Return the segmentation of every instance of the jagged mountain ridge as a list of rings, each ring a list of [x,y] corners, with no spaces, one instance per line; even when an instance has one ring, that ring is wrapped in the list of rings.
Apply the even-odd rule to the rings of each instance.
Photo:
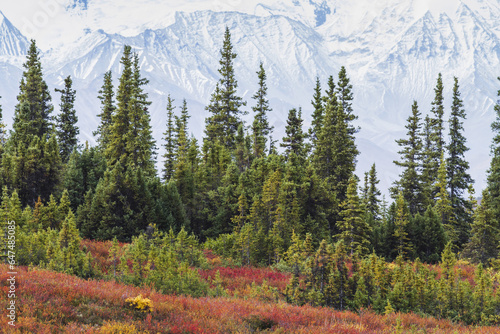
[[[349,3],[337,1],[269,1],[257,4],[245,4],[244,12],[185,11],[175,13],[172,23],[158,29],[148,29],[136,36],[129,37],[97,31],[90,32],[78,40],[44,53],[43,62],[48,84],[52,87],[60,86],[64,77],[71,74],[75,82],[82,139],[91,139],[91,133],[97,126],[98,101],[96,97],[105,71],[112,69],[116,80],[119,73],[119,60],[124,44],[130,44],[140,55],[143,72],[150,80],[149,88],[155,137],[160,145],[165,119],[164,111],[166,96],[169,92],[179,105],[183,97],[187,98],[193,115],[190,125],[192,131],[199,137],[204,125],[204,106],[208,101],[218,76],[218,59],[225,25],[231,29],[235,53],[239,53],[235,66],[240,92],[248,102],[247,111],[251,106],[257,80],[255,74],[259,61],[263,61],[268,73],[271,104],[275,111],[270,117],[277,129],[276,138],[282,138],[287,108],[301,106],[308,122],[311,108],[310,103],[316,74],[325,85],[328,74],[336,75],[341,65],[345,65],[354,85],[355,107],[361,129],[358,135],[358,143],[362,153],[358,160],[358,172],[365,172],[374,161],[377,165],[383,188],[387,188],[399,172],[391,161],[397,158],[394,139],[404,136],[404,126],[413,98],[418,101],[423,114],[429,111],[438,72],[443,72],[447,107],[451,100],[452,76],[459,77],[468,118],[465,127],[471,150],[468,155],[478,190],[482,188],[489,160],[488,147],[491,137],[489,125],[494,118],[493,109],[497,87],[496,77],[500,72],[500,30],[495,23],[500,11],[500,1],[457,1],[456,8],[446,10],[418,8],[413,1],[388,0],[371,5],[367,1],[365,11],[356,12]],[[5,119],[10,121],[21,71],[10,59],[1,58],[0,69],[9,77],[0,84]],[[218,9],[237,9],[237,5]],[[52,95],[56,105],[59,97]]]

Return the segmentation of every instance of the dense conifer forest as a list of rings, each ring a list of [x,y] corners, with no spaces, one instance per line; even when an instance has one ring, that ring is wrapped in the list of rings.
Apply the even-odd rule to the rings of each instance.
[[[24,330],[40,332],[74,330],[79,323],[91,333],[95,324],[105,332],[152,332],[185,333],[210,328],[211,321],[191,319],[200,326],[186,329],[172,320],[159,329],[150,324],[152,319],[160,324],[166,311],[158,294],[213,298],[242,304],[247,297],[284,306],[290,312],[321,312],[310,317],[324,317],[323,312],[348,311],[353,323],[374,312],[390,319],[382,327],[362,328],[354,333],[409,331],[418,321],[446,321],[450,333],[466,325],[500,325],[500,229],[500,103],[493,108],[498,118],[490,127],[494,134],[487,188],[475,195],[465,154],[468,150],[463,125],[466,115],[457,77],[452,87],[445,87],[438,72],[431,110],[422,110],[417,101],[400,109],[408,115],[405,138],[398,139],[400,176],[383,198],[375,164],[360,178],[354,174],[359,153],[355,141],[357,112],[353,107],[355,91],[344,66],[324,83],[318,78],[311,101],[313,108],[311,128],[306,129],[300,107],[289,110],[284,138],[275,138],[268,117],[273,111],[267,97],[266,69],[261,63],[254,76],[259,88],[248,102],[240,98],[234,66],[238,56],[232,48],[230,31],[227,27],[220,53],[219,80],[206,108],[205,133],[200,141],[189,132],[189,106],[182,98],[168,96],[164,137],[158,142],[153,139],[149,113],[148,80],[141,75],[139,57],[130,46],[124,46],[119,79],[106,72],[96,97],[101,101],[100,123],[94,133],[98,145],[78,142],[78,117],[86,117],[73,108],[76,96],[71,77],[64,78],[64,88],[51,92],[43,78],[43,70],[35,40],[30,46],[20,84],[12,130],[7,132],[3,121],[0,127],[0,213],[3,232],[12,220],[16,225],[16,262],[34,281],[26,286],[32,295],[23,301],[43,304],[34,287],[45,276],[60,280],[92,279],[110,287],[127,286],[138,294],[118,302],[119,297],[74,296],[76,314],[86,314],[82,307],[110,299],[102,308],[121,303],[128,308],[127,320],[118,321],[110,315],[91,321],[48,307],[64,316],[52,318],[32,305],[24,308]],[[284,328],[288,320],[290,332],[295,332],[295,319],[284,320],[271,312],[242,316],[235,322],[220,319],[220,326],[242,326],[240,332]],[[6,240],[3,241],[5,262],[9,263]],[[60,114],[53,115],[53,103],[59,103]],[[251,109],[252,124],[242,121]],[[444,98],[451,95],[453,104],[444,106]],[[182,304],[196,303],[196,299],[183,299]],[[226,327],[207,332],[231,332]],[[156,170],[156,161],[162,161],[162,170]],[[157,155],[160,145],[164,156]]]

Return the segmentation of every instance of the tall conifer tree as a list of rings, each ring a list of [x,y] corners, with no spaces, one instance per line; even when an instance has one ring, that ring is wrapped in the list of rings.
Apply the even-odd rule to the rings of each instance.
[[[53,110],[50,93],[47,85],[43,78],[42,68],[36,43],[33,39],[28,51],[27,60],[22,66],[26,69],[23,73],[20,85],[20,91],[17,97],[18,103],[15,108],[13,128],[14,132],[12,138],[16,147],[20,142],[26,144],[30,142],[32,136],[37,136],[41,139],[47,139],[52,133],[52,129],[51,114]]]
[[[69,75],[64,81],[64,89],[55,89],[55,91],[61,93],[60,113],[57,117],[57,134],[59,141],[59,146],[61,159],[63,162],[67,162],[72,151],[77,148],[79,129],[76,125],[78,119],[74,106],[76,92],[72,87],[72,81]]]
[[[2,170],[4,182],[12,189],[18,189],[19,196],[23,205],[34,205],[39,196],[44,200],[48,200],[49,196],[57,191],[60,179],[61,163],[58,146],[53,125],[50,115],[53,109],[51,98],[48,87],[43,78],[41,63],[35,41],[31,42],[21,81],[19,94],[14,116],[13,131],[6,146],[6,152],[2,158]]]
[[[346,247],[350,251],[351,257],[355,251],[356,252],[362,255],[368,253],[370,243],[370,239],[372,230],[370,226],[364,218],[364,211],[361,202],[357,193],[357,178],[353,176],[349,179],[349,183],[347,191],[347,199],[342,205],[342,210],[340,214],[343,219],[337,222],[340,233],[338,236],[338,240],[342,241]]]
[[[149,83],[148,79],[142,77],[140,72],[139,57],[137,53],[134,53],[132,64],[131,92],[132,94],[130,99],[128,116],[130,121],[130,124],[126,138],[126,149],[131,159],[129,163],[143,170],[148,175],[156,175],[156,171],[154,165],[156,154],[156,146],[155,141],[152,135],[151,120],[148,108],[151,103],[148,99],[148,94],[144,91],[143,87]]]
[[[440,163],[440,158],[445,149],[444,130],[444,122],[443,118],[444,112],[444,106],[443,85],[441,72],[439,74],[437,80],[436,88],[434,89],[435,97],[432,103],[430,122],[430,128],[428,140],[430,141],[430,145],[426,146],[428,150],[424,152],[426,156],[426,177],[432,180],[436,180]],[[429,185],[431,186],[429,190],[432,198],[434,198],[437,192],[439,191],[436,186]]]
[[[182,146],[181,143],[182,140],[180,139],[181,127],[185,137],[184,140],[187,141],[188,139],[188,121],[190,117],[186,99],[183,99],[183,100],[180,112],[180,116],[174,116],[175,120],[175,136],[177,143],[178,147]]]
[[[122,73],[119,80],[119,84],[117,94],[117,109],[113,114],[110,129],[109,143],[106,148],[105,154],[108,165],[113,166],[122,159],[122,163],[128,159],[127,155],[125,139],[130,126],[129,111],[129,106],[133,89],[132,88],[132,78],[133,74],[132,69],[132,54],[131,47],[127,45],[124,47],[124,51],[120,62],[123,67]]]
[[[433,154],[434,156],[433,148],[434,150],[432,139],[432,119],[426,114],[423,125],[422,134],[421,132],[422,140],[422,184],[424,195],[424,197],[428,200],[427,205],[434,205],[435,193],[434,191],[436,178],[434,165],[435,165]]]
[[[436,199],[435,209],[447,234],[448,240],[453,242],[455,245],[459,245],[459,235],[460,231],[457,227],[457,223],[455,214],[454,214],[448,191],[448,186],[446,174],[446,162],[442,154],[440,167],[438,171],[438,178],[436,184],[438,191],[436,196],[437,200]]]
[[[237,55],[233,51],[233,47],[231,43],[231,35],[228,27],[226,27],[223,44],[222,48],[220,52],[221,55],[219,72],[221,76],[215,91],[212,95],[211,103],[206,109],[213,114],[207,120],[207,132],[209,141],[220,140],[223,145],[230,149],[234,149],[235,145],[235,138],[239,124],[241,121],[241,116],[245,113],[239,109],[246,104],[242,98],[236,95],[236,90],[238,85],[234,75],[234,71],[233,62]]]
[[[377,186],[380,181],[377,177],[375,162],[370,169],[368,175],[368,179],[366,193],[366,208],[367,212],[371,214],[374,219],[380,219],[380,204],[381,200],[380,199],[381,193]]]
[[[313,155],[313,162],[319,177],[323,179],[330,194],[330,213],[328,218],[330,231],[330,235],[333,236],[336,222],[340,220],[339,212],[336,208],[347,199],[347,195],[348,181],[354,172],[356,164],[356,156],[359,153],[355,144],[353,135],[349,135],[344,113],[340,103],[335,107],[329,101],[326,105],[326,109],[322,127]]]
[[[413,247],[409,240],[408,233],[409,215],[407,205],[402,192],[400,192],[397,197],[396,202],[396,211],[394,223],[395,227],[393,236],[395,237],[397,246],[398,255],[403,257],[407,257],[412,251]]]
[[[104,74],[104,82],[102,87],[99,91],[99,95],[98,97],[101,103],[101,112],[97,115],[100,119],[100,124],[97,129],[92,135],[97,136],[97,140],[102,150],[105,150],[110,140],[110,130],[112,122],[113,114],[116,109],[114,98],[113,84],[112,79],[112,74],[110,70]]]
[[[397,166],[403,168],[400,178],[391,189],[392,195],[395,196],[401,191],[403,197],[408,204],[412,215],[418,212],[422,212],[426,209],[422,205],[426,203],[423,197],[424,194],[421,180],[421,176],[419,172],[421,165],[421,156],[422,144],[420,136],[420,114],[416,100],[415,100],[412,106],[412,115],[408,118],[406,127],[407,131],[407,139],[400,139],[395,142],[403,149],[398,152],[401,157],[401,161],[393,161]]]
[[[493,219],[495,219],[497,223],[500,223],[500,99],[494,107],[494,111],[496,115],[495,121],[492,123],[491,127],[494,135],[491,147],[491,152],[492,158],[488,172],[487,183],[487,188],[489,192],[491,201],[490,205],[493,215]],[[500,97],[500,88],[497,93],[497,96]],[[500,81],[500,77],[498,77],[499,82]]]
[[[279,145],[285,148],[284,154],[287,159],[293,152],[298,158],[305,158],[304,145],[304,141],[305,135],[302,128],[303,121],[301,112],[300,108],[298,111],[294,108],[289,110],[286,128],[285,130],[286,134],[282,141],[284,141]]]
[[[119,81],[117,96],[118,107],[112,116],[112,123],[110,129],[110,137],[109,143],[105,151],[105,155],[109,166],[114,166],[119,160],[124,169],[133,166],[141,168],[149,175],[155,175],[154,162],[155,150],[155,144],[152,134],[148,106],[152,103],[147,100],[147,96],[142,87],[148,83],[147,79],[140,77],[139,59],[137,54],[132,54],[131,47],[127,45],[124,48],[124,52],[121,61],[123,68]]]
[[[312,143],[314,145],[318,139],[320,131],[321,131],[322,123],[324,115],[324,100],[321,93],[321,84],[318,76],[316,79],[316,85],[314,91],[313,99],[311,103],[314,109],[312,116],[311,128],[309,130],[309,136]]]
[[[327,82],[328,89],[325,90],[326,95],[323,98],[325,105],[325,110],[328,103],[331,105],[336,109],[338,101],[336,91],[336,87],[333,76],[331,75],[330,75]]]
[[[469,237],[469,227],[472,222],[472,218],[470,214],[472,207],[471,203],[464,197],[464,193],[473,182],[472,178],[468,172],[469,164],[465,159],[465,152],[469,151],[466,145],[466,139],[463,133],[463,121],[466,116],[462,101],[460,98],[458,80],[455,76],[454,81],[453,98],[449,123],[449,144],[447,147],[448,152],[447,165],[447,176],[450,195],[450,200],[455,218],[458,237],[458,244],[462,245],[468,241]]]
[[[174,121],[174,115],[173,111],[175,107],[173,105],[174,100],[168,95],[166,108],[167,112],[167,127],[164,133],[164,141],[165,153],[163,157],[165,159],[163,172],[164,174],[163,178],[167,181],[171,179],[175,172],[174,168],[176,157],[177,144],[175,136]],[[179,124],[183,129],[184,125]]]
[[[266,145],[267,139],[274,127],[270,126],[268,120],[267,115],[273,110],[269,107],[269,103],[267,96],[266,74],[261,61],[259,70],[257,73],[259,81],[259,88],[253,97],[256,101],[256,106],[252,107],[252,108],[255,113],[254,120],[252,126],[253,155],[256,158],[262,157],[266,151]]]
[[[337,85],[337,92],[336,96],[340,105],[342,105],[342,109],[345,114],[345,121],[348,125],[348,134],[353,135],[356,131],[355,127],[350,123],[358,118],[353,112],[352,103],[353,100],[352,85],[349,78],[347,76],[346,70],[343,65],[340,70],[338,75],[339,79]]]
[[[480,205],[476,210],[470,232],[471,238],[465,246],[463,252],[463,256],[470,259],[475,263],[481,263],[488,265],[490,260],[498,257],[499,251],[498,247],[500,240],[500,230],[498,222],[493,216],[490,206],[491,198],[487,189],[483,191],[483,197]]]

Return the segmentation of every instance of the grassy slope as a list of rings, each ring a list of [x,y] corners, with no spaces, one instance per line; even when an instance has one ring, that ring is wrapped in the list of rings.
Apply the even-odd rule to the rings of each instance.
[[[196,298],[162,295],[149,288],[138,288],[112,282],[94,280],[86,281],[73,276],[36,269],[28,271],[25,267],[19,268],[19,290],[21,294],[16,303],[21,307],[18,311],[19,318],[15,331],[7,323],[5,306],[7,287],[7,266],[0,265],[1,302],[3,311],[0,320],[0,332],[8,333],[143,333],[251,333],[260,327],[273,326],[266,332],[285,333],[396,333],[399,322],[403,333],[500,333],[500,328],[473,328],[457,325],[445,320],[419,317],[413,314],[393,314],[386,316],[381,316],[368,312],[363,312],[359,315],[351,312],[339,312],[327,308],[299,307],[281,303],[267,302],[255,299],[219,298]],[[146,314],[135,310],[128,306],[124,299],[141,294],[151,299],[155,310]]]

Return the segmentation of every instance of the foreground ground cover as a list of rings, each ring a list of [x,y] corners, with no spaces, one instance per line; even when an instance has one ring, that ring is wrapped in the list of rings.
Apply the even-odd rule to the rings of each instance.
[[[0,327],[2,333],[182,333],[251,333],[261,331],[272,333],[481,333],[500,333],[500,329],[492,327],[468,327],[445,320],[426,318],[413,314],[403,314],[377,315],[368,311],[362,311],[358,314],[350,312],[341,312],[326,308],[306,306],[299,307],[279,302],[268,302],[253,298],[212,297],[198,298],[160,294],[148,287],[134,287],[109,281],[93,280],[84,280],[70,275],[20,266],[19,271],[18,321],[15,329],[8,326],[5,311],[1,312]],[[6,302],[7,282],[7,266],[0,265],[0,281],[2,305]],[[125,300],[139,296],[151,301],[153,307],[140,310]]]

